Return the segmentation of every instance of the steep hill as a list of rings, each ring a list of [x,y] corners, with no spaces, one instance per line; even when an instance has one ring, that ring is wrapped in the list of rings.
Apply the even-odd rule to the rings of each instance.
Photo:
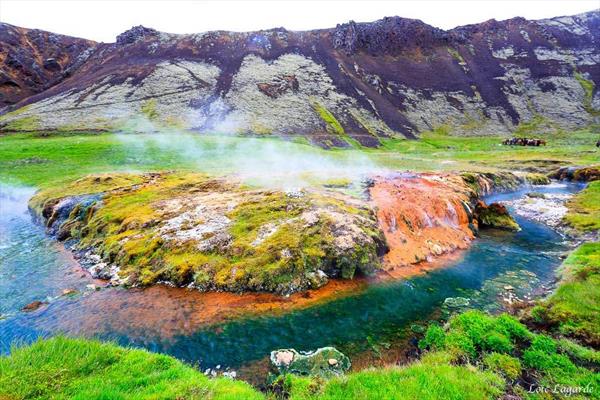
[[[113,129],[148,130],[172,127],[211,132],[302,135],[324,146],[347,145],[351,138],[367,146],[377,145],[380,137],[393,136],[416,137],[420,132],[445,128],[456,134],[507,134],[524,122],[569,129],[590,125],[600,114],[600,10],[574,16],[532,21],[520,18],[503,21],[493,20],[443,31],[416,20],[392,17],[369,23],[348,22],[331,29],[295,32],[282,28],[242,33],[220,31],[186,35],[169,34],[139,26],[120,34],[114,43],[98,43],[0,24],[1,105],[0,129],[4,131],[44,129]]]

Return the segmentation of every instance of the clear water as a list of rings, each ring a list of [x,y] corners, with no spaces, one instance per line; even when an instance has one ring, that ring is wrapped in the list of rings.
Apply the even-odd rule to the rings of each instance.
[[[242,318],[218,325],[205,327],[190,334],[161,336],[161,330],[137,324],[114,324],[98,304],[98,310],[89,307],[90,297],[60,298],[41,310],[33,313],[17,312],[21,307],[31,301],[46,296],[55,296],[62,288],[88,284],[89,278],[74,278],[68,257],[31,220],[22,206],[12,215],[3,216],[0,220],[2,236],[0,251],[0,312],[10,315],[0,322],[0,352],[7,352],[12,341],[24,342],[63,331],[71,335],[83,335],[115,340],[122,344],[138,346],[173,355],[181,359],[198,363],[204,368],[220,365],[234,368],[263,358],[276,348],[291,347],[301,350],[309,350],[328,345],[333,345],[350,354],[366,349],[374,343],[390,341],[400,337],[412,323],[425,321],[438,311],[446,298],[470,295],[482,289],[486,283],[518,271],[529,271],[535,274],[535,285],[547,284],[553,280],[555,268],[560,264],[559,255],[567,248],[559,234],[546,226],[518,217],[522,230],[516,233],[489,230],[483,232],[478,240],[457,260],[449,263],[447,267],[410,279],[374,284],[357,294],[281,315]],[[570,184],[554,184],[535,191],[567,193],[580,190],[581,186]],[[529,188],[517,192],[492,196],[487,201],[505,200],[525,195]],[[94,319],[93,328],[78,329],[83,318]],[[84,317],[78,306],[85,298],[88,303]],[[116,296],[127,296],[127,291],[120,289],[103,289],[116,291]],[[151,311],[160,315],[162,309],[158,307]],[[128,302],[120,306],[127,312]],[[25,195],[18,201],[27,201]],[[173,323],[165,318],[164,324]]]

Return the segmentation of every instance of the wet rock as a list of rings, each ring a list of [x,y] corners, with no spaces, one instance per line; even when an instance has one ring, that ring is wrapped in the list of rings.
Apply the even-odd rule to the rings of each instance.
[[[551,178],[559,180],[570,180],[584,182],[589,182],[597,180],[600,180],[600,167],[596,166],[589,167],[581,166],[571,166],[567,167],[562,167],[550,174]]]
[[[325,377],[338,376],[343,374],[350,368],[351,364],[349,358],[333,347],[320,348],[313,352],[299,352],[294,349],[284,349],[272,351],[270,357],[272,366],[275,367],[279,374],[285,374],[289,373],[301,375],[308,375]]]
[[[481,226],[514,231],[519,231],[520,227],[519,226],[509,213],[507,209],[503,204],[497,203],[492,203],[488,205],[484,202],[479,200],[475,208],[475,214]]]
[[[79,293],[78,290],[74,289],[63,289],[62,292],[62,296],[71,296],[76,294]]]
[[[22,308],[22,311],[29,312],[35,311],[44,305],[47,305],[48,303],[44,301],[37,301],[37,300],[28,304]]]
[[[547,196],[543,193],[535,192],[530,192],[525,194],[527,195],[525,196],[532,198],[536,198],[545,199],[546,197]]]
[[[463,297],[449,297],[444,300],[444,306],[451,309],[460,309],[466,307],[470,305],[470,299]]]

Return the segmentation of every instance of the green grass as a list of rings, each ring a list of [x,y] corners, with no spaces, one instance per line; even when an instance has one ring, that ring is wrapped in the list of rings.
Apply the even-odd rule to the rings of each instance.
[[[336,134],[342,136],[346,134],[342,126],[332,113],[326,108],[317,102],[312,103],[314,109],[323,121],[326,123],[327,129],[330,133]]]
[[[533,310],[533,315],[539,322],[550,325],[564,335],[569,335],[597,346],[600,345],[600,242],[594,242],[583,244],[566,259],[561,268],[561,283],[555,293]]]
[[[10,356],[0,358],[0,398],[19,400],[24,399],[76,399],[80,400],[103,399],[111,400],[162,399],[262,399],[262,395],[246,383],[225,378],[209,379],[195,369],[171,357],[140,350],[126,349],[111,344],[88,340],[58,337],[48,340],[41,340],[30,346],[12,349]]]
[[[334,400],[350,399],[363,400],[378,399],[401,400],[455,399],[474,400],[494,399],[501,394],[504,383],[498,375],[468,366],[458,366],[450,365],[445,357],[441,353],[426,357],[418,362],[405,367],[392,367],[381,369],[367,370],[327,381],[291,376],[286,377],[284,384],[288,391],[290,400],[307,400],[311,399]]]
[[[600,230],[600,181],[595,181],[590,183],[585,189],[574,196],[567,204],[569,210],[564,220],[572,227],[581,232],[590,232]]]
[[[501,375],[513,393],[532,399],[543,398],[533,393],[528,393],[528,387],[520,385],[518,379],[526,369],[528,376],[535,376],[540,385],[551,388],[557,385],[590,387],[597,388],[600,381],[600,375],[595,372],[600,366],[600,353],[565,339],[557,340],[547,335],[533,332],[515,318],[505,314],[495,317],[476,311],[469,311],[452,317],[445,329],[435,325],[430,326],[419,346],[424,349],[428,349],[434,353],[444,352],[449,355],[449,362],[460,365],[476,365],[480,371],[491,372]],[[600,398],[600,391],[595,390],[589,398]],[[595,305],[599,304],[598,299],[594,299]],[[588,398],[584,396],[572,398]]]
[[[164,135],[145,134],[131,135],[69,133],[56,133],[46,137],[35,134],[16,134],[0,136],[0,181],[24,184],[42,187],[49,186],[66,179],[78,178],[91,173],[123,171],[150,171],[170,169],[189,169],[213,173],[227,173],[239,170],[240,156],[247,166],[254,164],[253,155],[269,152],[283,156],[290,154],[302,158],[318,158],[333,165],[349,165],[364,164],[402,170],[466,170],[475,171],[527,169],[548,172],[562,165],[589,165],[597,162],[600,153],[593,145],[595,135],[589,130],[554,134],[547,138],[548,146],[540,147],[501,146],[502,137],[456,137],[444,134],[443,128],[440,132],[426,135],[420,140],[383,139],[381,148],[357,148],[324,150],[307,145],[305,141],[286,142],[276,138],[251,139],[236,137],[203,136],[190,134]],[[235,150],[241,145],[249,147],[243,154]]]

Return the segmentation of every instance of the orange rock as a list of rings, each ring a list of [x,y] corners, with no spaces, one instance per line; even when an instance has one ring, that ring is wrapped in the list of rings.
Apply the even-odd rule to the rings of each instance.
[[[453,252],[458,249],[466,249],[474,237],[473,229],[477,227],[472,218],[470,208],[470,200],[473,195],[472,191],[459,176],[446,174],[419,174],[377,179],[370,189],[371,199],[377,209],[377,216],[381,227],[384,232],[390,250],[384,260],[388,269],[432,260],[436,257]]]

